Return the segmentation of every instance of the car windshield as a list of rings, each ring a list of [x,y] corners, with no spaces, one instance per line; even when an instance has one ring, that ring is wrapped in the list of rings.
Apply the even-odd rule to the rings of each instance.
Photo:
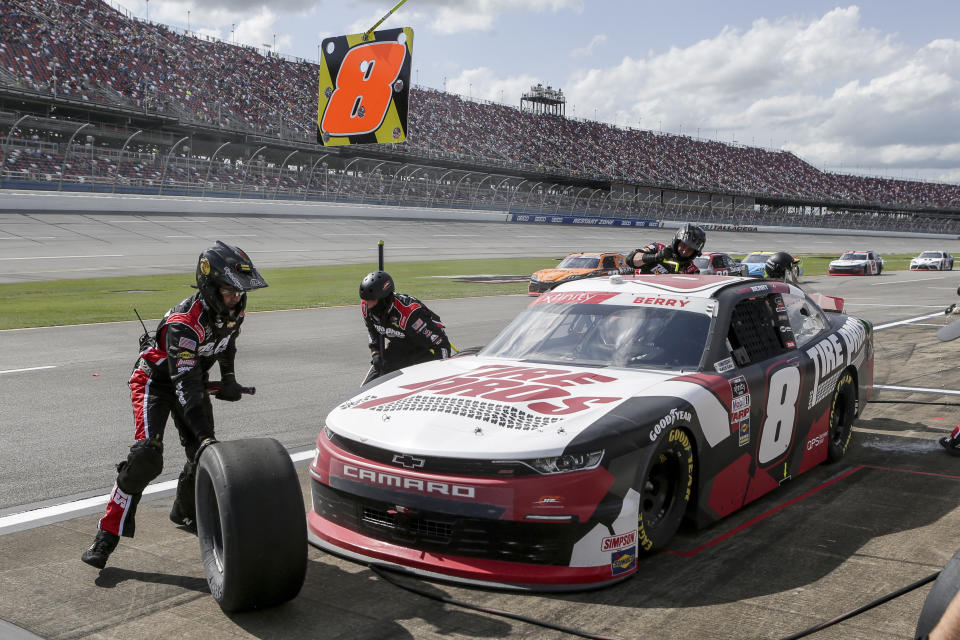
[[[558,268],[568,268],[572,269],[591,268],[596,268],[599,263],[599,258],[594,256],[567,256],[558,266]]]
[[[750,264],[765,263],[768,258],[770,254],[749,254],[743,261],[743,263]]]
[[[480,355],[555,364],[639,368],[697,369],[704,352],[711,318],[701,313],[655,307],[573,303],[569,304],[534,303],[518,316],[482,351]]]
[[[841,255],[840,260],[867,260],[867,255],[864,253],[855,253],[849,252]]]
[[[693,264],[702,270],[710,266],[710,258],[703,256],[694,259]]]
[[[930,251],[924,251],[917,257],[922,258],[931,258],[938,259],[942,257],[940,252]]]

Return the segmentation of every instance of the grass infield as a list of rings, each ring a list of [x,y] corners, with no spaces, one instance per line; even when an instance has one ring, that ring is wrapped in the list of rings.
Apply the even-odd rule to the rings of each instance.
[[[135,320],[134,307],[146,321],[160,318],[172,306],[192,293],[195,276],[191,269],[178,274],[66,280],[0,284],[0,329],[5,329]],[[559,257],[445,261],[399,262],[386,265],[399,291],[413,295],[425,301],[444,298],[520,294],[527,292],[526,277],[536,270],[556,266]],[[365,274],[377,268],[375,263],[364,264],[268,269],[262,271],[270,287],[252,292],[248,297],[248,311],[311,308],[357,304],[359,283]],[[805,277],[825,275],[828,263],[838,256],[832,255],[802,255]],[[906,269],[913,254],[885,256],[885,272]],[[520,281],[506,281],[492,276],[520,276]]]

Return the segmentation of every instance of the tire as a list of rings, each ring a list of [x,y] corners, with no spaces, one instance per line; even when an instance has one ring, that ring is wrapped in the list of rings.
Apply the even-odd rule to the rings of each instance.
[[[960,550],[958,550],[943,569],[934,584],[925,601],[918,620],[915,637],[926,637],[937,624],[951,601],[960,591]]]
[[[284,447],[275,439],[259,438],[220,442],[206,448],[201,455],[196,477],[196,503],[198,535],[205,572],[211,593],[223,611],[228,613],[272,606],[294,598],[299,592],[305,579],[307,560],[307,537],[305,511],[301,488],[295,469]]]
[[[638,515],[638,553],[643,554],[653,552],[665,546],[677,531],[689,504],[693,487],[694,467],[694,454],[689,436],[683,429],[674,427],[662,436],[649,460],[639,471],[637,489],[640,495],[640,503]]]
[[[843,457],[849,445],[852,435],[852,424],[855,418],[856,402],[856,386],[852,375],[849,370],[845,370],[839,377],[833,397],[831,406],[828,436],[828,462],[835,462]]]

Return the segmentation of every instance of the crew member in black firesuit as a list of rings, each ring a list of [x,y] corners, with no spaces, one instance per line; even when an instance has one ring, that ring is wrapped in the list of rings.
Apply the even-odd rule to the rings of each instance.
[[[692,262],[696,257],[700,256],[706,241],[705,231],[699,226],[685,223],[678,229],[671,244],[667,245],[657,242],[652,243],[644,247],[630,252],[626,257],[627,264],[638,269],[639,273],[645,274],[658,273],[672,273],[695,274],[699,273],[699,268]]]
[[[449,357],[451,353],[451,346],[439,317],[425,306],[421,301],[411,296],[395,292],[394,280],[385,271],[374,271],[365,276],[360,285],[361,312],[368,330],[372,369],[366,380],[418,363]],[[379,336],[383,336],[387,345],[381,353]]]
[[[197,292],[169,310],[159,323],[154,337],[145,334],[141,341],[141,350],[129,383],[135,422],[135,440],[125,461],[118,464],[116,481],[93,543],[82,555],[83,562],[102,569],[122,536],[134,537],[137,505],[146,486],[161,473],[164,429],[171,413],[188,459],[180,475],[170,520],[195,532],[194,480],[197,460],[202,449],[215,440],[212,406],[206,391],[209,369],[218,361],[222,385],[215,396],[223,400],[240,400],[242,387],[236,382],[234,370],[236,343],[244,317],[247,291],[268,286],[247,255],[238,248],[219,241],[200,255],[196,270]]]

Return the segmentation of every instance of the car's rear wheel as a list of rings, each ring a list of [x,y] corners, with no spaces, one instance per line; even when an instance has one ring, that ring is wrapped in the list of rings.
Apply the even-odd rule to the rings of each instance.
[[[302,492],[296,471],[284,447],[276,439],[256,438],[215,443],[204,450],[199,462],[196,481],[196,511],[201,554],[211,594],[223,610],[229,613],[279,604],[295,597],[303,584],[307,567],[306,522]]]
[[[831,406],[828,437],[828,461],[835,462],[844,456],[852,436],[852,424],[855,418],[856,400],[856,386],[852,374],[848,370],[843,372],[838,380]]]
[[[673,537],[680,525],[690,500],[693,487],[694,467],[694,456],[691,442],[687,433],[682,428],[671,428],[668,433],[662,435],[651,458],[638,475],[638,490],[640,497],[638,520],[638,544],[640,553],[648,553],[661,548]]]

